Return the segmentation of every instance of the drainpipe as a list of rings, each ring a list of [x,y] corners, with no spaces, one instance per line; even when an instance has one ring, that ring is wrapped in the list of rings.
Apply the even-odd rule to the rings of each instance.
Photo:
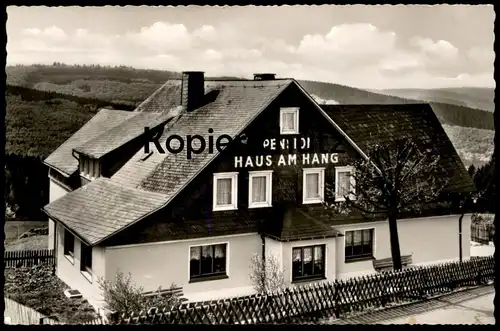
[[[464,214],[462,212],[462,214],[459,218],[459,261],[462,262],[463,258],[463,254],[462,249],[463,251],[462,244],[462,223]]]
[[[470,201],[467,199],[464,204],[462,212],[460,217],[459,218],[459,261],[462,262],[463,260],[462,234],[463,222],[463,218],[468,209],[468,206],[470,206]],[[473,201],[471,201],[474,206],[477,200],[477,197],[473,198],[470,199]]]
[[[262,261],[262,270],[264,282],[265,285],[266,275],[266,268],[265,270],[266,264],[265,265],[266,261],[265,246],[265,238],[264,234],[261,234],[262,246],[262,251],[261,255]]]

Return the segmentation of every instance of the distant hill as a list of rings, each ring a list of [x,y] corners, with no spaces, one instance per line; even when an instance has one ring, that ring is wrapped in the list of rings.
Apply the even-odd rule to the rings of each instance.
[[[131,110],[150,95],[167,80],[181,78],[180,73],[167,71],[135,69],[130,67],[72,66],[57,64],[50,66],[35,65],[7,67],[7,84],[17,86],[8,86],[6,94],[7,100],[7,150],[12,153],[27,153],[31,155],[45,155],[60,144],[89,118],[97,108],[107,106],[127,110]],[[473,104],[479,106],[479,100],[483,100],[487,106],[491,91],[487,89],[463,88],[455,88],[431,90],[449,96],[449,103],[443,102],[444,98],[426,99],[413,98],[415,94],[401,93],[412,89],[401,90],[398,96],[391,95],[386,91],[370,91],[332,83],[299,80],[300,84],[320,103],[361,104],[373,104],[429,102],[450,136],[452,141],[466,162],[482,163],[482,156],[489,149],[485,146],[490,143],[489,136],[494,128],[492,112],[463,105]],[[21,132],[22,123],[30,123],[35,126],[34,134]],[[43,127],[54,123],[54,132],[45,137]],[[233,77],[207,77],[207,79],[240,79]],[[40,121],[34,121],[29,118],[43,115]],[[49,113],[55,109],[57,113]]]
[[[436,102],[414,98],[408,98],[386,94],[381,94],[370,91],[332,83],[306,81],[300,80],[299,83],[311,94],[320,99],[333,100],[341,104],[397,104],[426,102],[430,103],[434,111],[442,124],[452,125],[490,130],[494,130],[493,115],[491,112],[459,105],[440,102]]]
[[[459,87],[457,88],[423,89],[397,89],[375,90],[371,90],[372,92],[404,98],[421,100],[431,102],[446,103],[454,105],[463,106],[471,108],[480,109],[493,112],[495,107],[494,100],[495,93],[494,88]]]

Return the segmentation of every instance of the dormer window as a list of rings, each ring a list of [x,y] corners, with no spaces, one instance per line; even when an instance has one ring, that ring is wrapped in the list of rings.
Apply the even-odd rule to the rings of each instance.
[[[299,108],[280,108],[280,134],[284,135],[289,134],[299,134]]]
[[[80,158],[80,175],[85,178],[91,180],[95,179],[99,177],[100,177],[100,167],[99,160],[94,159],[81,155]]]

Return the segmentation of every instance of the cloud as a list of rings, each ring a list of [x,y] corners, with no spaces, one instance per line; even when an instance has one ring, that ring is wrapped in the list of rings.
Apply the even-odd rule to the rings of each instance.
[[[426,53],[430,56],[434,58],[439,58],[445,61],[455,60],[458,58],[459,52],[458,48],[457,48],[448,41],[442,40],[435,41],[428,38],[416,37],[412,40],[412,44],[418,47],[422,51]]]
[[[211,76],[221,75],[226,76],[251,77],[254,72],[275,72],[280,77],[334,82],[364,88],[435,87],[462,85],[494,86],[493,75],[494,49],[479,48],[459,49],[448,41],[416,36],[404,43],[393,31],[383,30],[372,24],[358,23],[333,26],[323,34],[305,34],[294,43],[288,40],[258,34],[249,29],[243,30],[224,22],[213,25],[204,25],[190,30],[185,25],[158,21],[134,31],[128,31],[121,34],[105,34],[83,28],[65,31],[55,26],[42,29],[31,27],[23,29],[19,39],[9,38],[7,46],[7,64],[52,63],[56,61],[72,64],[78,63],[118,65],[122,64],[136,67],[169,70],[202,70]]]
[[[495,53],[493,49],[489,49],[482,47],[472,47],[467,53],[467,57],[473,66],[479,70],[491,72],[493,73],[494,69]]]
[[[365,65],[374,64],[392,52],[395,46],[396,36],[394,32],[382,31],[373,25],[357,23],[359,24],[344,24],[332,27],[330,31],[325,35],[305,35],[300,42],[295,52],[310,63],[324,62],[336,69],[340,69],[356,65]]]
[[[53,41],[65,41],[67,38],[65,31],[55,26],[52,26],[42,30],[35,28],[28,28],[23,30],[22,32],[24,35],[36,37],[41,38],[45,38],[49,39]]]

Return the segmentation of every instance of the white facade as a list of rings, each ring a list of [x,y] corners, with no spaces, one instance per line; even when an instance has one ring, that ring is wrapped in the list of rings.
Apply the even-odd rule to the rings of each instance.
[[[105,277],[105,267],[106,263],[105,258],[105,248],[97,246],[92,248],[92,271],[89,278],[82,273],[80,265],[81,261],[81,242],[78,238],[74,238],[74,251],[73,258],[64,255],[64,238],[65,232],[63,227],[58,223],[56,227],[57,234],[56,238],[57,242],[57,261],[56,274],[60,279],[73,289],[79,290],[92,306],[97,309],[102,309],[103,305],[103,299],[101,295],[101,291],[99,285],[99,280]]]
[[[260,254],[262,250],[262,242],[259,234],[252,234],[221,236],[208,238],[181,240],[147,244],[142,244],[126,246],[108,247],[105,252],[106,266],[106,279],[112,279],[118,270],[126,274],[130,272],[137,286],[142,286],[145,291],[155,290],[160,286],[164,289],[168,288],[173,284],[183,288],[183,292],[188,300],[207,300],[217,298],[222,298],[237,295],[245,295],[254,293],[250,278],[251,262],[252,255],[256,253]],[[189,274],[190,246],[227,243],[226,258],[226,272],[228,277],[224,279],[210,280],[191,283]]]
[[[262,238],[258,233],[234,235],[110,247],[94,247],[92,251],[92,276],[90,280],[80,272],[80,241],[75,238],[74,255],[73,263],[64,254],[64,228],[58,224],[57,229],[57,275],[70,286],[79,290],[95,308],[102,308],[103,303],[98,279],[113,280],[117,272],[131,273],[134,282],[146,291],[154,290],[160,287],[167,289],[173,284],[183,289],[184,296],[190,301],[199,301],[246,295],[256,293],[250,278],[252,255],[262,253]],[[278,261],[287,286],[298,286],[313,282],[331,281],[375,273],[372,259],[351,262],[345,260],[344,236],[334,238],[281,242],[265,237],[265,253],[267,257],[274,256]],[[398,230],[402,255],[412,255],[413,265],[430,264],[457,260],[459,255],[458,215],[442,216],[398,220]],[[190,281],[190,247],[195,246],[220,244],[227,243],[226,260],[227,278],[194,282]],[[325,276],[323,280],[292,282],[292,248],[314,245],[325,245]],[[377,260],[391,257],[388,223],[382,221],[334,226],[343,234],[347,231],[365,229],[374,229],[373,256]],[[463,259],[470,258],[470,235],[471,215],[466,215],[463,219],[463,230],[462,239]]]
[[[459,260],[459,215],[440,216],[398,220],[398,231],[401,255],[412,255],[412,264],[417,265],[438,263]],[[374,229],[373,256],[377,259],[391,258],[390,236],[388,222],[382,221],[357,224],[348,224],[334,227],[343,233],[351,230]],[[375,273],[371,260],[352,262],[345,262],[344,237],[339,237],[337,243],[337,279],[345,279],[351,277]],[[464,215],[462,227],[462,245],[463,259],[470,259],[470,237],[471,215]]]
[[[57,200],[69,192],[70,190],[59,183],[54,179],[49,176],[49,203],[51,203],[56,200]],[[49,219],[48,222],[49,229],[48,240],[48,249],[54,249],[55,231],[55,224],[53,220]]]

